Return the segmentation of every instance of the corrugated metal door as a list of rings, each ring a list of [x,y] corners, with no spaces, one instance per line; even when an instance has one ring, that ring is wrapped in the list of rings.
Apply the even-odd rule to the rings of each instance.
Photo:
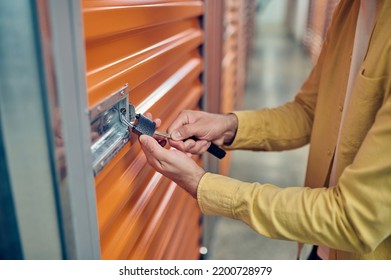
[[[251,43],[253,35],[253,28],[255,16],[255,1],[251,0],[243,1],[225,0],[224,35],[223,50],[222,73],[222,97],[221,112],[225,113],[242,109],[243,97],[245,88],[247,64],[248,60],[248,55],[251,50]]]
[[[225,113],[231,112],[235,109],[237,86],[237,77],[238,55],[238,34],[239,30],[238,21],[238,13],[241,2],[232,0],[224,0],[224,6],[225,10],[223,23],[224,27],[224,34],[222,48],[223,48],[222,55],[222,66],[221,97],[220,112]],[[231,161],[231,155],[229,152],[226,157],[220,162],[219,173],[224,175],[228,175]]]
[[[222,46],[222,66],[221,97],[220,112],[226,113],[242,109],[243,97],[245,88],[248,52],[250,51],[253,30],[252,28],[254,20],[255,10],[255,1],[251,0],[244,1],[226,0],[224,2],[225,11],[224,16],[224,36]],[[230,154],[220,162],[219,172],[225,175],[229,174],[230,164]]]
[[[135,105],[138,113],[150,112],[163,120],[162,131],[166,128],[182,109],[197,109],[203,88],[200,79],[203,63],[198,49],[204,40],[199,18],[203,13],[203,1],[180,0],[154,1],[121,0],[103,1],[84,0],[83,11],[87,65],[88,104],[92,107],[127,83],[129,88],[129,101]],[[133,135],[131,140],[95,178],[99,230],[100,234],[101,254],[103,259],[198,259],[201,235],[200,214],[196,201],[172,182],[150,168],[141,150],[136,137]]]

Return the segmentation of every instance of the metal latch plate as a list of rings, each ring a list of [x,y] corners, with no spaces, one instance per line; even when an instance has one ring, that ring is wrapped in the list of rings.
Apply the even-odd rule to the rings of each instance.
[[[91,150],[93,158],[93,168],[95,177],[112,159],[124,146],[129,140],[129,131],[128,127],[122,124],[120,120],[120,108],[128,108],[128,86],[127,84],[93,107],[89,109],[91,136],[92,141]],[[130,118],[127,114],[125,117]]]

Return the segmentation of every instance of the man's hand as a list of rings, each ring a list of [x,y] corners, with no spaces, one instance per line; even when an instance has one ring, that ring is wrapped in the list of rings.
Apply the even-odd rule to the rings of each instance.
[[[152,137],[145,135],[141,135],[139,139],[142,149],[146,156],[148,162],[153,168],[179,185],[195,198],[197,197],[197,190],[199,181],[206,172],[184,153],[174,149],[168,150],[164,148]]]
[[[231,144],[236,134],[238,123],[237,117],[233,114],[215,114],[199,111],[191,111],[185,110],[180,113],[176,119],[170,126],[167,131],[168,131],[173,139],[169,140],[170,145],[182,151],[194,154],[200,154],[206,151],[209,147],[211,142],[215,143],[216,145]],[[193,139],[187,139],[191,136],[196,136],[199,140],[195,142]],[[188,140],[185,141],[179,141],[186,139]]]

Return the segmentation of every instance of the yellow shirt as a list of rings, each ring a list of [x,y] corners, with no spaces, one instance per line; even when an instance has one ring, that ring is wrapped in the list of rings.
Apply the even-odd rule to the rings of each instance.
[[[204,214],[219,215],[241,220],[263,235],[273,238],[284,239],[331,247],[329,259],[391,259],[391,68],[391,1],[385,0],[379,11],[366,55],[354,83],[349,105],[343,108],[360,1],[347,0],[341,1],[335,13],[318,62],[292,102],[274,109],[235,112],[239,120],[237,135],[230,148],[272,151],[292,149],[310,143],[310,148],[305,187],[282,188],[269,184],[243,182],[216,174],[206,173],[200,181],[197,194],[199,205]],[[336,185],[328,187],[330,168],[334,152],[338,154],[336,165]],[[335,150],[343,110],[346,114],[341,130],[339,149]]]

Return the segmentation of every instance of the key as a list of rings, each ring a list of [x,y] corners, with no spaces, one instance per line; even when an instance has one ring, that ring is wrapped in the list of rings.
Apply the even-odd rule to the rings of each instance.
[[[162,132],[156,130],[154,133],[154,135],[156,135],[164,137],[168,139],[172,139],[170,134]]]
[[[226,155],[226,153],[223,149],[219,148],[216,144],[212,143],[211,144],[207,151],[218,158],[221,159]],[[168,139],[172,139],[171,135],[163,132],[157,131],[153,134],[164,137]],[[197,137],[193,136],[189,138],[188,139],[192,139],[196,141],[199,140]],[[185,142],[187,139],[184,140]]]
[[[226,153],[223,149],[219,148],[216,144],[213,143],[212,142],[207,151],[218,158],[221,159],[226,155]],[[164,137],[168,139],[172,139],[170,134],[158,131],[155,131],[154,134],[157,135]],[[197,137],[193,136],[187,139],[192,139],[196,141],[199,140]],[[186,138],[184,141],[187,140]]]

